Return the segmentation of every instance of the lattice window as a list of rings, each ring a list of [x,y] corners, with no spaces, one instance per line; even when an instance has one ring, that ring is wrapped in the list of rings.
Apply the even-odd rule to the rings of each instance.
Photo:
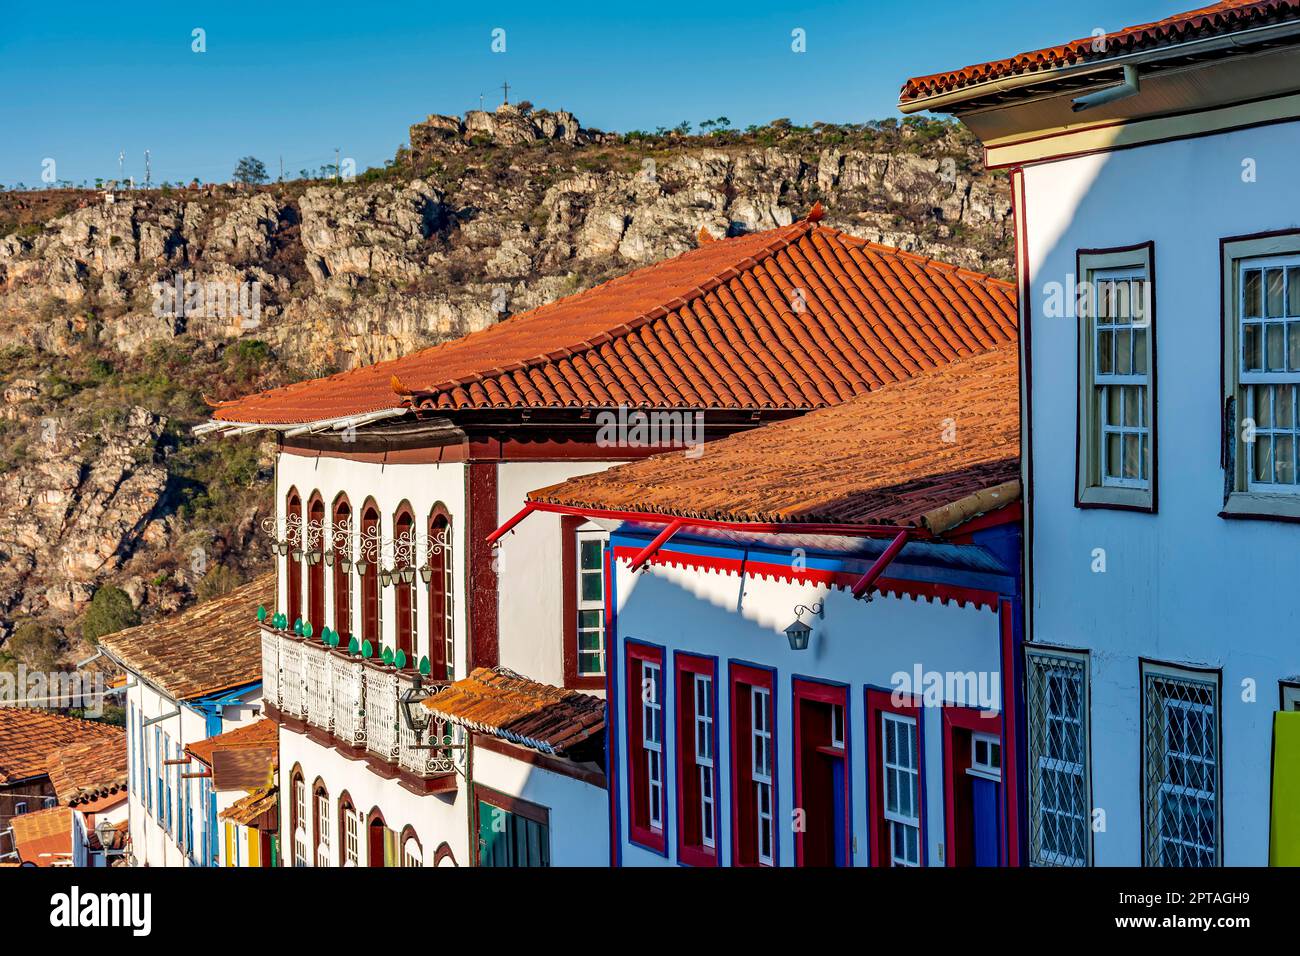
[[[1091,861],[1090,780],[1087,739],[1088,701],[1086,658],[1077,655],[1031,651],[1027,656],[1027,694],[1030,790],[1029,797],[1030,862],[1034,865],[1085,866]]]
[[[1143,669],[1144,727],[1145,864],[1157,866],[1201,867],[1218,865],[1220,809],[1218,689],[1217,677],[1150,665]]]

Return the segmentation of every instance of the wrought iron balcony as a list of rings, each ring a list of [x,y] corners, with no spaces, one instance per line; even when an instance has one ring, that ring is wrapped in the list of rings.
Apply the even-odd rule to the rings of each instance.
[[[282,718],[299,721],[330,736],[347,752],[363,751],[376,762],[424,779],[455,773],[451,749],[425,749],[415,733],[401,721],[399,697],[415,683],[415,674],[264,625],[261,636],[264,701]],[[450,729],[434,720],[428,730],[429,743],[450,742]],[[437,694],[447,683],[424,681],[425,689]]]

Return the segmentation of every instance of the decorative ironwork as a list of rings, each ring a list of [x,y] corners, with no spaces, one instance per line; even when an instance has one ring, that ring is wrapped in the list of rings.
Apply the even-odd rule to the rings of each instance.
[[[286,638],[281,641],[280,651],[282,712],[293,717],[303,717],[305,698],[303,672],[303,656],[304,644],[297,640]]]
[[[366,745],[365,708],[363,666],[361,660],[332,655],[333,701],[333,734],[348,746],[359,748]]]
[[[281,708],[280,687],[279,635],[269,630],[263,629],[261,636],[262,668],[263,696],[279,710]]]
[[[368,750],[387,762],[396,763],[399,755],[399,745],[398,730],[399,720],[397,708],[398,689],[397,672],[390,668],[372,666],[363,667],[365,690],[365,724]]]
[[[1081,658],[1032,651],[1027,657],[1027,695],[1029,746],[1029,825],[1032,865],[1087,866],[1091,855],[1090,785],[1088,767],[1086,665]]]
[[[1144,710],[1145,866],[1204,867],[1218,866],[1220,805],[1217,684],[1212,680],[1186,677],[1160,671],[1143,674]]]
[[[417,572],[426,583],[432,578],[431,558],[451,549],[450,527],[431,535],[411,530],[395,537],[384,537],[377,528],[356,532],[350,519],[328,524],[322,521],[304,521],[301,515],[290,513],[282,520],[273,516],[262,519],[261,528],[271,540],[273,549],[281,556],[293,555],[296,561],[306,557],[310,564],[322,560],[331,568],[336,561],[344,561],[344,571],[364,574],[369,565],[377,566],[386,586],[395,579],[404,583],[412,583]],[[353,548],[354,531],[357,542]]]

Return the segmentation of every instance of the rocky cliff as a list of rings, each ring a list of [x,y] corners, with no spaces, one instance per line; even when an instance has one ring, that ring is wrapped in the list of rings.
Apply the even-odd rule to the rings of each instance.
[[[837,229],[1003,276],[1009,275],[1009,199],[1004,179],[982,171],[977,147],[956,127],[927,121],[799,128],[783,121],[739,133],[718,125],[705,137],[680,130],[621,134],[584,129],[572,114],[508,107],[459,117],[432,116],[410,129],[410,143],[390,163],[355,178],[143,191],[0,194],[0,466],[0,637],[19,619],[37,615],[68,626],[100,584],[115,582],[149,613],[226,586],[264,560],[251,530],[267,502],[268,450],[249,441],[196,445],[187,430],[204,416],[203,395],[214,398],[392,357],[475,329],[693,246],[702,226],[718,237],[790,223],[820,199]]]

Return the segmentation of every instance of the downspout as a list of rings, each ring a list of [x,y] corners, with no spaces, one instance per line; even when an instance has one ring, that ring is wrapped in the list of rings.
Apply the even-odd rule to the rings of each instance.
[[[899,532],[893,540],[872,565],[869,570],[851,587],[852,595],[856,599],[872,600],[871,593],[877,580],[881,577],[888,566],[897,555],[902,550],[910,535],[911,531],[906,529]]]
[[[1136,66],[1126,65],[1123,68],[1123,80],[1120,84],[1089,93],[1073,99],[1071,109],[1076,113],[1131,97],[1138,94],[1140,90],[1138,70]]]

